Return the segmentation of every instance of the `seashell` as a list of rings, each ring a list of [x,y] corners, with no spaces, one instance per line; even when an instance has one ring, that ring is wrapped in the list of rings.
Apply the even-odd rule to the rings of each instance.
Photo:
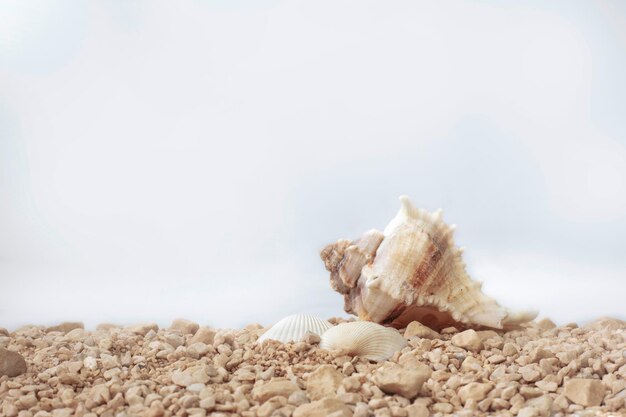
[[[294,342],[300,341],[308,331],[320,335],[333,326],[330,322],[311,315],[303,314],[296,314],[285,317],[275,324],[258,339],[256,343],[260,343],[266,340],[271,339],[279,341],[283,343]]]
[[[334,290],[344,295],[344,311],[357,315],[361,319],[401,328],[415,320],[437,329],[453,325],[461,327],[473,327],[508,328],[532,320],[538,313],[531,311],[513,312],[501,306],[481,291],[481,283],[472,280],[467,274],[461,256],[462,251],[454,245],[452,236],[454,227],[446,225],[442,220],[441,210],[432,213],[414,207],[406,196],[401,196],[401,209],[383,231],[371,230],[355,241],[342,239],[324,248],[320,255],[330,273],[330,284]]]
[[[331,328],[321,335],[320,348],[331,350],[339,350],[347,354],[354,356],[361,356],[373,361],[380,361],[388,359],[396,352],[405,347],[407,343],[403,336],[394,328],[387,327],[368,321],[355,321],[340,324]]]

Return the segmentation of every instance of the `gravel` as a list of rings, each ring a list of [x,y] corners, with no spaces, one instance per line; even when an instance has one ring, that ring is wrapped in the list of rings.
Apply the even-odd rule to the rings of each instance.
[[[439,334],[416,323],[407,327],[408,346],[387,361],[372,364],[366,359],[318,349],[319,337],[308,336],[305,341],[286,344],[270,341],[259,345],[254,342],[266,329],[254,323],[242,329],[212,329],[181,318],[164,330],[151,322],[124,328],[110,324],[99,325],[95,331],[86,330],[81,323],[62,323],[54,327],[26,326],[11,332],[0,329],[0,417],[72,417],[257,416],[297,417],[324,416],[385,417],[468,416],[624,416],[626,408],[626,322],[614,319],[601,319],[581,328],[573,324],[558,327],[547,319],[507,332],[444,329]],[[333,318],[334,324],[346,320]]]

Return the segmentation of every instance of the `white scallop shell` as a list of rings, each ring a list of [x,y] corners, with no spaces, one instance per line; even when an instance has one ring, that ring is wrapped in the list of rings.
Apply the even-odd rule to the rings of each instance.
[[[285,317],[275,324],[258,339],[257,344],[269,339],[280,341],[283,343],[298,341],[302,339],[307,332],[311,332],[321,336],[324,332],[333,326],[330,322],[314,316],[305,314],[296,314]]]
[[[322,334],[320,348],[331,350],[340,350],[352,356],[361,356],[373,361],[380,361],[388,359],[396,352],[405,347],[407,343],[403,336],[394,328],[387,327],[368,321],[356,321],[338,324]]]

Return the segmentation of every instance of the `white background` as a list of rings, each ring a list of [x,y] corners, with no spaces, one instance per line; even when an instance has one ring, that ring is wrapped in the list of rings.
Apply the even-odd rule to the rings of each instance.
[[[318,251],[338,238],[354,238],[371,228],[382,229],[398,210],[397,196],[407,193],[417,205],[432,210],[442,206],[445,220],[458,225],[456,240],[465,250],[470,275],[484,282],[484,290],[511,308],[535,308],[558,323],[584,322],[604,315],[626,318],[626,9],[620,1],[391,1],[190,1],[182,2],[126,1],[78,2],[49,0],[0,2],[0,326],[11,328],[27,323],[50,324],[63,320],[83,320],[90,328],[101,322],[131,323],[157,320],[162,325],[179,316],[213,326],[238,326],[253,322],[269,324],[292,312],[308,312],[327,317],[343,314],[341,297],[331,290]]]

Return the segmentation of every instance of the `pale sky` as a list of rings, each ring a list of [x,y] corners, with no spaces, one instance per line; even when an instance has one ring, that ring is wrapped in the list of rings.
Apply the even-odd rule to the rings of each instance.
[[[398,195],[408,194],[416,205],[432,210],[442,207],[445,220],[458,225],[456,236],[472,277],[484,282],[483,290],[511,308],[532,308],[559,323],[584,322],[600,316],[626,316],[626,6],[615,0],[580,2],[440,1],[264,1],[115,1],[82,3],[50,0],[0,2],[0,326],[11,328],[28,323],[50,324],[63,320],[82,320],[90,328],[101,322],[134,323],[154,320],[162,325],[179,316],[217,327],[272,323],[293,312],[311,313],[326,317],[344,315],[342,297],[331,289],[318,251],[338,238],[355,238],[373,227],[382,230],[399,208]]]

